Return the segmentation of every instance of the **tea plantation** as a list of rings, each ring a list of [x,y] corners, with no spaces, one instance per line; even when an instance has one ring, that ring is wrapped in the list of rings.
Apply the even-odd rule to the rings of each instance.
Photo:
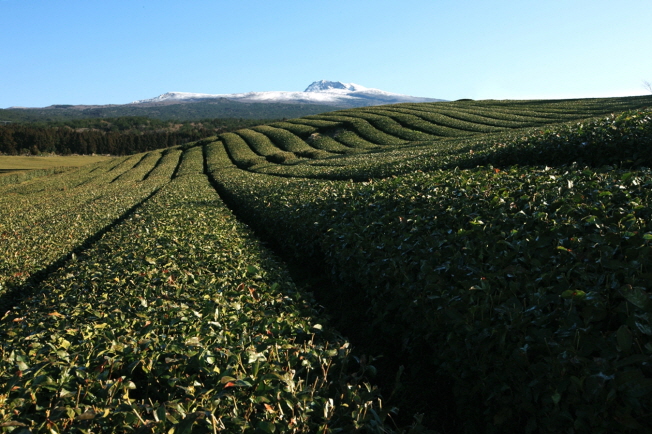
[[[139,432],[172,433],[259,432],[566,433],[649,432],[652,419],[652,97],[541,101],[467,101],[379,106],[331,112],[230,132],[187,145],[109,160],[60,173],[43,171],[0,185],[0,409],[1,432]],[[319,283],[309,287],[292,279],[291,270],[320,275]]]

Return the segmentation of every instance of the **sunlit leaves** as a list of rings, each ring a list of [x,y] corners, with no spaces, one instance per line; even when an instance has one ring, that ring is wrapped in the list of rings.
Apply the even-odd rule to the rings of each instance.
[[[33,293],[2,318],[0,329],[3,338],[0,356],[0,389],[8,401],[0,413],[0,423],[24,425],[35,431],[76,429],[107,432],[146,428],[155,432],[205,432],[261,429],[267,432],[312,432],[325,423],[349,432],[369,421],[357,408],[375,408],[382,415],[375,390],[362,384],[363,375],[349,376],[347,342],[331,330],[322,327],[309,297],[296,289],[288,274],[222,203],[204,175],[201,148],[192,148],[183,157],[176,178],[110,231],[38,285]],[[329,402],[327,413],[321,408]]]

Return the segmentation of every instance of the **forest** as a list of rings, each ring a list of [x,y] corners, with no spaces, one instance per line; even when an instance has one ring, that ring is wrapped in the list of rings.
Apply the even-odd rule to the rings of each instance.
[[[50,153],[61,155],[78,154],[97,154],[126,155],[179,145],[229,131],[266,123],[273,120],[255,119],[207,119],[196,121],[178,121],[153,119],[140,116],[126,116],[114,118],[95,118],[64,120],[53,122],[9,123],[0,126],[0,154],[11,155],[35,155]]]

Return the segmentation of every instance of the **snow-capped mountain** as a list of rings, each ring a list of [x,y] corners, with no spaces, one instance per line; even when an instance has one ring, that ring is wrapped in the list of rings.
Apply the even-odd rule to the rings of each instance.
[[[179,92],[169,92],[154,98],[136,101],[131,104],[146,104],[150,105],[165,104],[174,104],[204,101],[215,99],[227,99],[233,101],[267,103],[291,103],[320,104],[347,107],[354,107],[409,102],[435,102],[444,100],[403,95],[366,87],[356,84],[320,80],[312,83],[302,92],[298,91],[276,91],[254,92],[231,94],[210,94]]]
[[[309,85],[303,92],[314,92],[347,91],[358,91],[367,90],[369,89],[359,85],[352,83],[335,82],[324,80],[319,80],[321,81],[316,81]]]

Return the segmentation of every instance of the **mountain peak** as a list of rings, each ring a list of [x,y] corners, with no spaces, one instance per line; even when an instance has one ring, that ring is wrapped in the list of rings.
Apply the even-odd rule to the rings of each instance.
[[[344,83],[337,81],[320,80],[314,82],[307,87],[303,92],[320,92],[336,90],[340,90],[351,91],[360,90],[362,87],[351,83]]]

